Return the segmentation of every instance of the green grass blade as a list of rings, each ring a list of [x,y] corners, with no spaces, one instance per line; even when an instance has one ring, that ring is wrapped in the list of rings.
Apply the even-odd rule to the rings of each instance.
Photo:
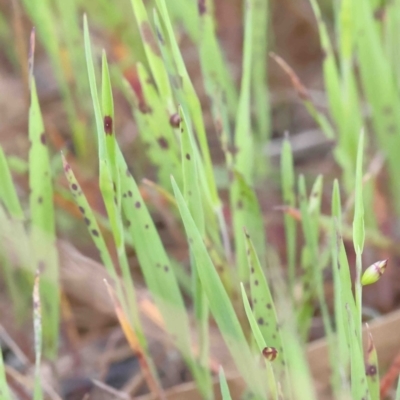
[[[264,268],[266,261],[266,254],[265,250],[266,244],[266,240],[262,214],[257,197],[253,189],[247,183],[241,173],[234,171],[234,180],[231,187],[231,210],[233,210],[233,222],[236,253],[236,263],[238,270],[239,280],[245,284],[249,281],[249,272],[247,267],[246,246],[243,240],[243,230],[245,226],[249,234],[253,238],[255,248],[261,264]]]
[[[358,335],[358,331],[355,324],[359,324],[358,318],[354,318],[350,310],[350,306],[346,304],[346,312],[349,334],[349,343],[350,345],[349,350],[351,370],[351,381],[352,397],[353,399],[370,398],[370,395],[366,377],[364,359],[362,348]]]
[[[363,187],[363,164],[364,142],[364,134],[362,131],[359,137],[359,141],[357,157],[356,175],[355,194],[355,198],[353,226],[353,240],[354,246],[356,253],[362,253],[364,245],[365,238],[364,217]]]
[[[286,137],[282,145],[281,165],[281,184],[283,203],[285,207],[296,207],[295,184],[295,180],[293,158],[290,142]],[[293,296],[296,276],[296,252],[297,224],[294,218],[286,213],[284,215],[284,223],[285,231],[287,263],[288,269],[289,289],[291,296]]]
[[[378,358],[377,351],[373,341],[372,334],[368,331],[368,344],[366,362],[366,373],[368,386],[370,394],[372,399],[380,399],[380,382],[379,377]]]
[[[248,262],[248,266],[250,273],[250,289],[252,305],[252,313],[257,324],[260,332],[268,347],[275,348],[279,357],[274,361],[273,368],[277,380],[283,393],[290,398],[290,383],[287,368],[287,357],[284,349],[274,302],[267,279],[267,277],[262,268],[257,255],[256,250],[249,234],[245,233],[246,250]]]
[[[267,347],[266,342],[253,313],[248,299],[242,282],[241,285],[241,291],[242,299],[247,317],[249,322],[252,333],[258,348],[258,350],[262,355]],[[277,398],[277,383],[275,379],[274,372],[271,365],[271,361],[268,360],[264,357],[266,368],[266,387],[267,391],[273,398]],[[274,356],[278,350],[275,348],[273,348]],[[270,348],[272,346],[268,346]]]
[[[171,115],[176,112],[175,106],[173,101],[171,88],[168,76],[157,44],[157,40],[149,20],[147,12],[143,0],[131,0],[131,2],[136,20],[138,25],[147,60],[149,64],[151,72],[164,105]]]
[[[235,127],[235,146],[237,152],[235,158],[235,168],[241,173],[248,184],[252,184],[254,171],[254,146],[253,141],[254,141],[251,124],[250,115],[250,102],[251,86],[252,64],[253,40],[252,34],[253,26],[253,17],[254,1],[250,0],[245,3],[245,26],[242,71],[242,76],[240,94]]]
[[[206,179],[208,194],[214,210],[218,210],[221,206],[219,197],[215,181],[211,157],[207,140],[200,102],[189,76],[180,51],[168,13],[164,0],[155,0],[157,7],[159,13],[166,29],[166,38],[163,38],[164,43],[166,41],[170,44],[172,57],[178,73],[177,80],[179,86],[184,95],[183,98],[179,100],[183,109],[188,111],[188,115],[191,119],[197,136],[204,166],[204,171]],[[158,27],[161,24],[157,23]]]
[[[171,173],[176,174],[178,180],[181,176],[179,153],[179,144],[172,126],[165,110],[165,106],[150,77],[144,66],[140,62],[137,66],[138,75],[142,91],[142,100],[137,96],[136,102],[138,110],[136,114],[139,114],[145,125],[140,131],[140,135],[148,146],[148,153],[154,165],[159,168],[159,173],[160,183],[165,188],[170,190],[170,180],[169,178]]]
[[[341,282],[339,259],[339,245],[337,236],[341,230],[341,217],[342,219],[340,192],[338,181],[336,179],[333,186],[332,201],[332,221],[331,234],[332,256],[332,267],[334,287],[334,308],[336,332],[335,350],[336,354],[335,361],[332,365],[333,369],[333,374],[332,378],[335,397],[349,395],[348,390],[349,384],[344,384],[342,376],[343,372],[348,370],[349,362],[349,356],[348,351],[346,326],[344,323],[344,305],[348,299],[343,299],[343,292],[344,288]],[[354,306],[354,302],[351,292],[346,295],[351,297]],[[347,271],[347,278],[350,279],[350,276]]]
[[[41,369],[42,347],[42,311],[40,293],[40,285],[39,270],[35,278],[33,293],[33,313],[34,335],[35,364],[34,379],[34,383],[33,400],[42,400],[43,396],[41,380]]]
[[[269,11],[270,6],[269,1],[254,2],[252,29],[252,66],[251,83],[254,100],[254,107],[256,116],[257,136],[258,142],[264,143],[270,138],[270,111],[268,85],[267,79],[268,75],[268,62],[269,26],[269,22],[270,18]]]
[[[145,348],[145,340],[139,317],[138,309],[132,277],[125,248],[124,229],[122,219],[120,213],[121,204],[120,171],[118,165],[117,154],[117,145],[115,137],[114,122],[114,111],[112,91],[107,60],[104,51],[102,59],[102,91],[101,106],[98,98],[96,80],[91,52],[91,47],[87,21],[85,17],[84,22],[84,28],[86,59],[90,86],[96,122],[98,142],[99,162],[99,184],[109,220],[112,233],[116,247],[119,264],[121,269],[124,286],[124,290],[126,294],[126,302],[122,295],[121,289],[118,294],[121,302],[125,309],[131,311],[127,315],[131,316],[131,322],[141,342],[141,346]],[[103,238],[97,240],[100,249],[103,247]],[[99,237],[99,231],[96,236],[91,229],[92,237]],[[128,197],[127,192],[124,197]]]
[[[199,179],[197,171],[197,159],[191,141],[192,135],[189,134],[188,129],[189,129],[186,117],[182,109],[179,108],[181,139],[182,168],[183,172],[184,192],[185,199],[189,209],[194,218],[197,227],[201,235],[205,237],[205,229],[203,209],[199,184]],[[196,260],[192,256],[193,273],[192,277],[193,281],[194,305],[199,346],[199,361],[202,368],[201,377],[197,378],[198,384],[206,398],[212,398],[213,394],[211,380],[211,376],[208,370],[209,350],[209,330],[208,325],[209,313],[206,295],[202,287],[200,279],[198,275]]]
[[[3,150],[0,145],[0,201],[2,201],[10,215],[15,219],[20,221],[24,220],[24,214],[17,195],[13,182],[11,174],[6,157]]]
[[[356,324],[356,328],[359,332],[357,336],[361,337],[362,311],[362,287],[361,283],[362,267],[362,255],[365,238],[364,213],[363,186],[363,163],[364,141],[364,134],[362,131],[359,138],[359,142],[357,158],[355,190],[354,219],[353,220],[353,242],[356,254],[356,266],[355,289],[356,306],[358,311],[358,317],[355,323]]]
[[[34,265],[34,270],[39,269],[42,275],[41,286],[41,300],[43,304],[43,329],[44,353],[52,358],[56,356],[58,345],[59,319],[59,292],[58,269],[58,256],[55,244],[55,227],[53,197],[53,190],[49,154],[46,143],[46,137],[36,90],[36,84],[32,78],[31,87],[31,103],[29,113],[29,137],[31,144],[29,156],[30,173],[29,177],[31,226],[30,231]]]
[[[84,43],[85,51],[86,63],[91,94],[94,110],[95,121],[97,132],[102,132],[103,126],[102,116],[98,94],[97,90],[97,86],[92,54],[89,31],[87,19],[85,14],[83,19],[84,27]],[[99,159],[104,159],[106,150],[104,140],[99,139],[98,143],[99,153]]]
[[[396,68],[391,70],[389,61],[384,53],[384,48],[380,35],[381,30],[378,28],[371,2],[367,1],[353,6],[355,10],[355,23],[357,31],[355,38],[359,69],[364,93],[371,109],[371,117],[378,144],[387,158],[390,186],[394,199],[394,203],[398,215],[400,211],[400,182],[398,178],[398,154],[397,150],[400,146],[400,116],[395,110],[400,109],[400,98],[395,80]]]
[[[227,345],[238,368],[246,382],[249,386],[257,395],[265,397],[263,394],[263,386],[260,381],[259,373],[254,363],[252,354],[230,300],[222,284],[208,253],[200,233],[193,219],[181,193],[174,180],[172,178],[172,183],[178,206],[190,245],[191,251],[195,259],[197,264],[203,266],[198,269],[201,282],[206,293],[211,312],[214,317]]]
[[[196,154],[193,149],[191,141],[193,136],[189,134],[189,129],[186,117],[181,107],[179,111],[181,122],[181,148],[182,160],[181,162],[183,171],[184,189],[184,195],[190,211],[194,218],[197,227],[202,235],[204,235],[205,231],[203,208],[199,183],[199,179],[197,171],[197,163]]]
[[[118,163],[121,177],[122,207],[123,214],[127,222],[127,228],[132,240],[146,283],[166,324],[167,329],[177,346],[189,359],[191,354],[190,345],[190,335],[188,318],[180,290],[169,260],[156,228],[135,181],[130,173],[120,150],[118,150]]]
[[[220,367],[219,372],[220,388],[221,390],[222,400],[232,400],[229,389],[224,372],[222,367]]]
[[[205,0],[204,5],[200,12],[200,29],[199,50],[200,60],[204,77],[205,85],[206,90],[212,101],[216,100],[213,98],[217,90],[225,95],[227,107],[230,116],[234,117],[237,111],[238,95],[231,75],[229,72],[218,42],[212,13],[213,11],[211,4],[212,0]],[[264,115],[268,115],[266,111]]]

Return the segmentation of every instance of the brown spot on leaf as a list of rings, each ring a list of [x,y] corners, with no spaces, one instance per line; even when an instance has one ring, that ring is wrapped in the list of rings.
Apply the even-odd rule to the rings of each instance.
[[[89,218],[85,217],[84,220],[87,226],[91,225],[90,224],[90,222]]]
[[[71,186],[72,190],[76,191],[78,188],[78,187],[74,182]]]
[[[42,133],[40,136],[40,140],[43,145],[46,145],[46,138],[45,133]]]
[[[39,197],[38,198],[38,203],[41,204],[43,203],[43,197],[41,196]]]
[[[94,236],[98,237],[99,236],[99,232],[95,229],[91,229],[93,230],[91,231]]]
[[[181,122],[181,121],[180,117],[178,113],[175,113],[171,115],[169,121],[171,126],[175,128],[178,128]]]
[[[137,208],[140,208],[141,206],[141,204],[138,200],[135,204],[136,209]]]
[[[200,15],[204,15],[205,14],[207,10],[206,9],[206,0],[198,0],[198,11]]]
[[[160,147],[165,150],[169,148],[169,145],[167,139],[164,137],[162,136],[158,138],[157,141]]]
[[[187,152],[186,157],[186,159],[189,160],[191,159],[190,153],[189,155]]]
[[[377,369],[375,365],[367,365],[366,368],[366,375],[369,376],[375,376],[377,373]]]
[[[82,214],[86,213],[85,212],[84,208],[81,206],[79,206],[79,209]]]
[[[104,119],[104,130],[107,136],[108,135],[112,135],[113,131],[113,121],[111,117],[109,116],[105,116]]]

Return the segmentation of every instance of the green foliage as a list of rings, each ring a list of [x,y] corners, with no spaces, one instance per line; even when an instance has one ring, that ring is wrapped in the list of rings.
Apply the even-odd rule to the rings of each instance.
[[[370,2],[341,1],[334,13],[335,34],[332,39],[317,1],[311,0],[325,57],[322,66],[332,123],[318,108],[293,71],[278,56],[274,57],[289,75],[311,116],[329,139],[336,139],[334,157],[342,172],[341,186],[354,216],[352,230],[346,212],[342,212],[339,182],[334,181],[330,215],[322,215],[325,178],[315,173],[312,188],[305,175],[296,175],[289,137],[284,138],[280,167],[285,250],[282,260],[268,242],[258,195],[258,176],[273,167],[258,158],[269,136],[270,120],[267,73],[269,2],[252,0],[243,2],[244,37],[241,84],[237,89],[217,37],[213,0],[199,0],[198,5],[182,0],[130,1],[133,14],[105,0],[98,0],[95,7],[88,4],[88,15],[110,34],[120,26],[132,26],[132,32],[121,34],[119,45],[131,53],[123,62],[113,55],[107,55],[92,46],[86,15],[80,30],[82,1],[24,1],[52,63],[69,120],[77,163],[75,172],[67,160],[72,154],[60,155],[71,193],[62,188],[58,176],[59,157],[49,151],[34,78],[30,77],[29,139],[31,143],[28,164],[19,163],[19,172],[29,171],[29,206],[18,195],[10,166],[18,164],[0,148],[0,258],[7,288],[19,315],[30,303],[30,294],[34,286],[34,320],[36,367],[34,399],[41,399],[40,367],[42,357],[54,359],[57,355],[60,317],[58,255],[56,245],[56,216],[53,197],[57,191],[75,202],[106,270],[110,274],[117,299],[150,364],[152,379],[158,383],[157,372],[149,357],[147,343],[140,317],[126,246],[133,246],[148,290],[164,321],[166,334],[180,352],[204,400],[214,398],[210,367],[210,323],[214,319],[236,366],[255,399],[314,399],[318,397],[305,355],[306,341],[315,311],[322,315],[332,369],[331,384],[334,398],[379,398],[378,357],[371,337],[366,354],[362,346],[362,284],[375,282],[386,267],[386,260],[373,263],[362,281],[362,252],[372,236],[377,244],[389,241],[377,233],[372,210],[372,195],[364,180],[364,149],[376,144],[386,157],[396,209],[400,203],[397,151],[400,145],[400,120],[395,110],[400,107],[398,63],[394,50],[399,39],[395,27],[400,14],[399,1],[386,5],[391,12],[386,21],[374,21]],[[151,210],[138,185],[140,175],[130,154],[118,145],[114,101],[115,88],[120,88],[130,105],[148,160],[157,168],[157,182],[152,185],[168,201],[165,210],[182,225],[188,241],[190,273],[168,254],[152,217]],[[212,119],[225,156],[225,165],[219,167],[229,178],[229,189],[223,194],[218,190],[216,169],[211,158],[204,113],[180,49],[177,27],[181,25],[193,42],[198,53],[205,90],[210,99]],[[88,160],[98,163],[98,184],[106,215],[102,217],[92,209],[75,174]],[[328,310],[324,286],[325,269],[331,269],[334,285],[334,311]],[[352,239],[356,255],[356,277],[353,283],[344,242]],[[184,287],[193,305],[197,343],[193,346],[188,309],[181,291]],[[0,361],[0,398],[10,399],[2,357]],[[223,400],[232,399],[222,367],[219,375]],[[370,118],[375,134],[362,133]],[[372,113],[366,118],[362,102],[367,101]],[[222,212],[226,194],[229,212]],[[360,72],[360,92],[354,61]],[[109,247],[114,247],[116,258],[111,257]],[[40,282],[32,278],[39,269]],[[135,77],[128,79],[127,70]],[[286,276],[281,265],[286,264]]]

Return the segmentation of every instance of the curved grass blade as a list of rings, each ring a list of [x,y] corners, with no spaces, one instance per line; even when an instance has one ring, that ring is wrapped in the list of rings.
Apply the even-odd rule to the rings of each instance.
[[[254,393],[264,398],[263,386],[260,379],[260,372],[255,366],[252,354],[230,300],[217,273],[205,246],[203,239],[192,217],[184,199],[174,179],[172,177],[172,184],[180,213],[190,245],[190,249],[197,264],[202,266],[198,270],[199,276],[203,287],[206,293],[210,309],[236,364],[244,379]]]
[[[46,137],[36,90],[36,83],[32,78],[31,87],[31,104],[29,112],[29,137],[31,144],[29,155],[29,169],[30,203],[31,225],[30,229],[31,241],[34,264],[34,269],[40,269],[42,276],[41,283],[41,298],[43,305],[43,329],[44,351],[51,358],[56,356],[58,344],[59,320],[59,305],[58,256],[55,244],[55,227],[51,170],[49,155],[46,143]]]

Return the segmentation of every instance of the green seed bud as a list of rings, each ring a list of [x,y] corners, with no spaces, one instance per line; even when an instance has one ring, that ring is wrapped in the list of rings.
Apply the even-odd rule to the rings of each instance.
[[[366,269],[361,279],[361,283],[363,286],[372,284],[378,281],[385,271],[387,264],[388,260],[387,259],[385,260],[377,261]]]

